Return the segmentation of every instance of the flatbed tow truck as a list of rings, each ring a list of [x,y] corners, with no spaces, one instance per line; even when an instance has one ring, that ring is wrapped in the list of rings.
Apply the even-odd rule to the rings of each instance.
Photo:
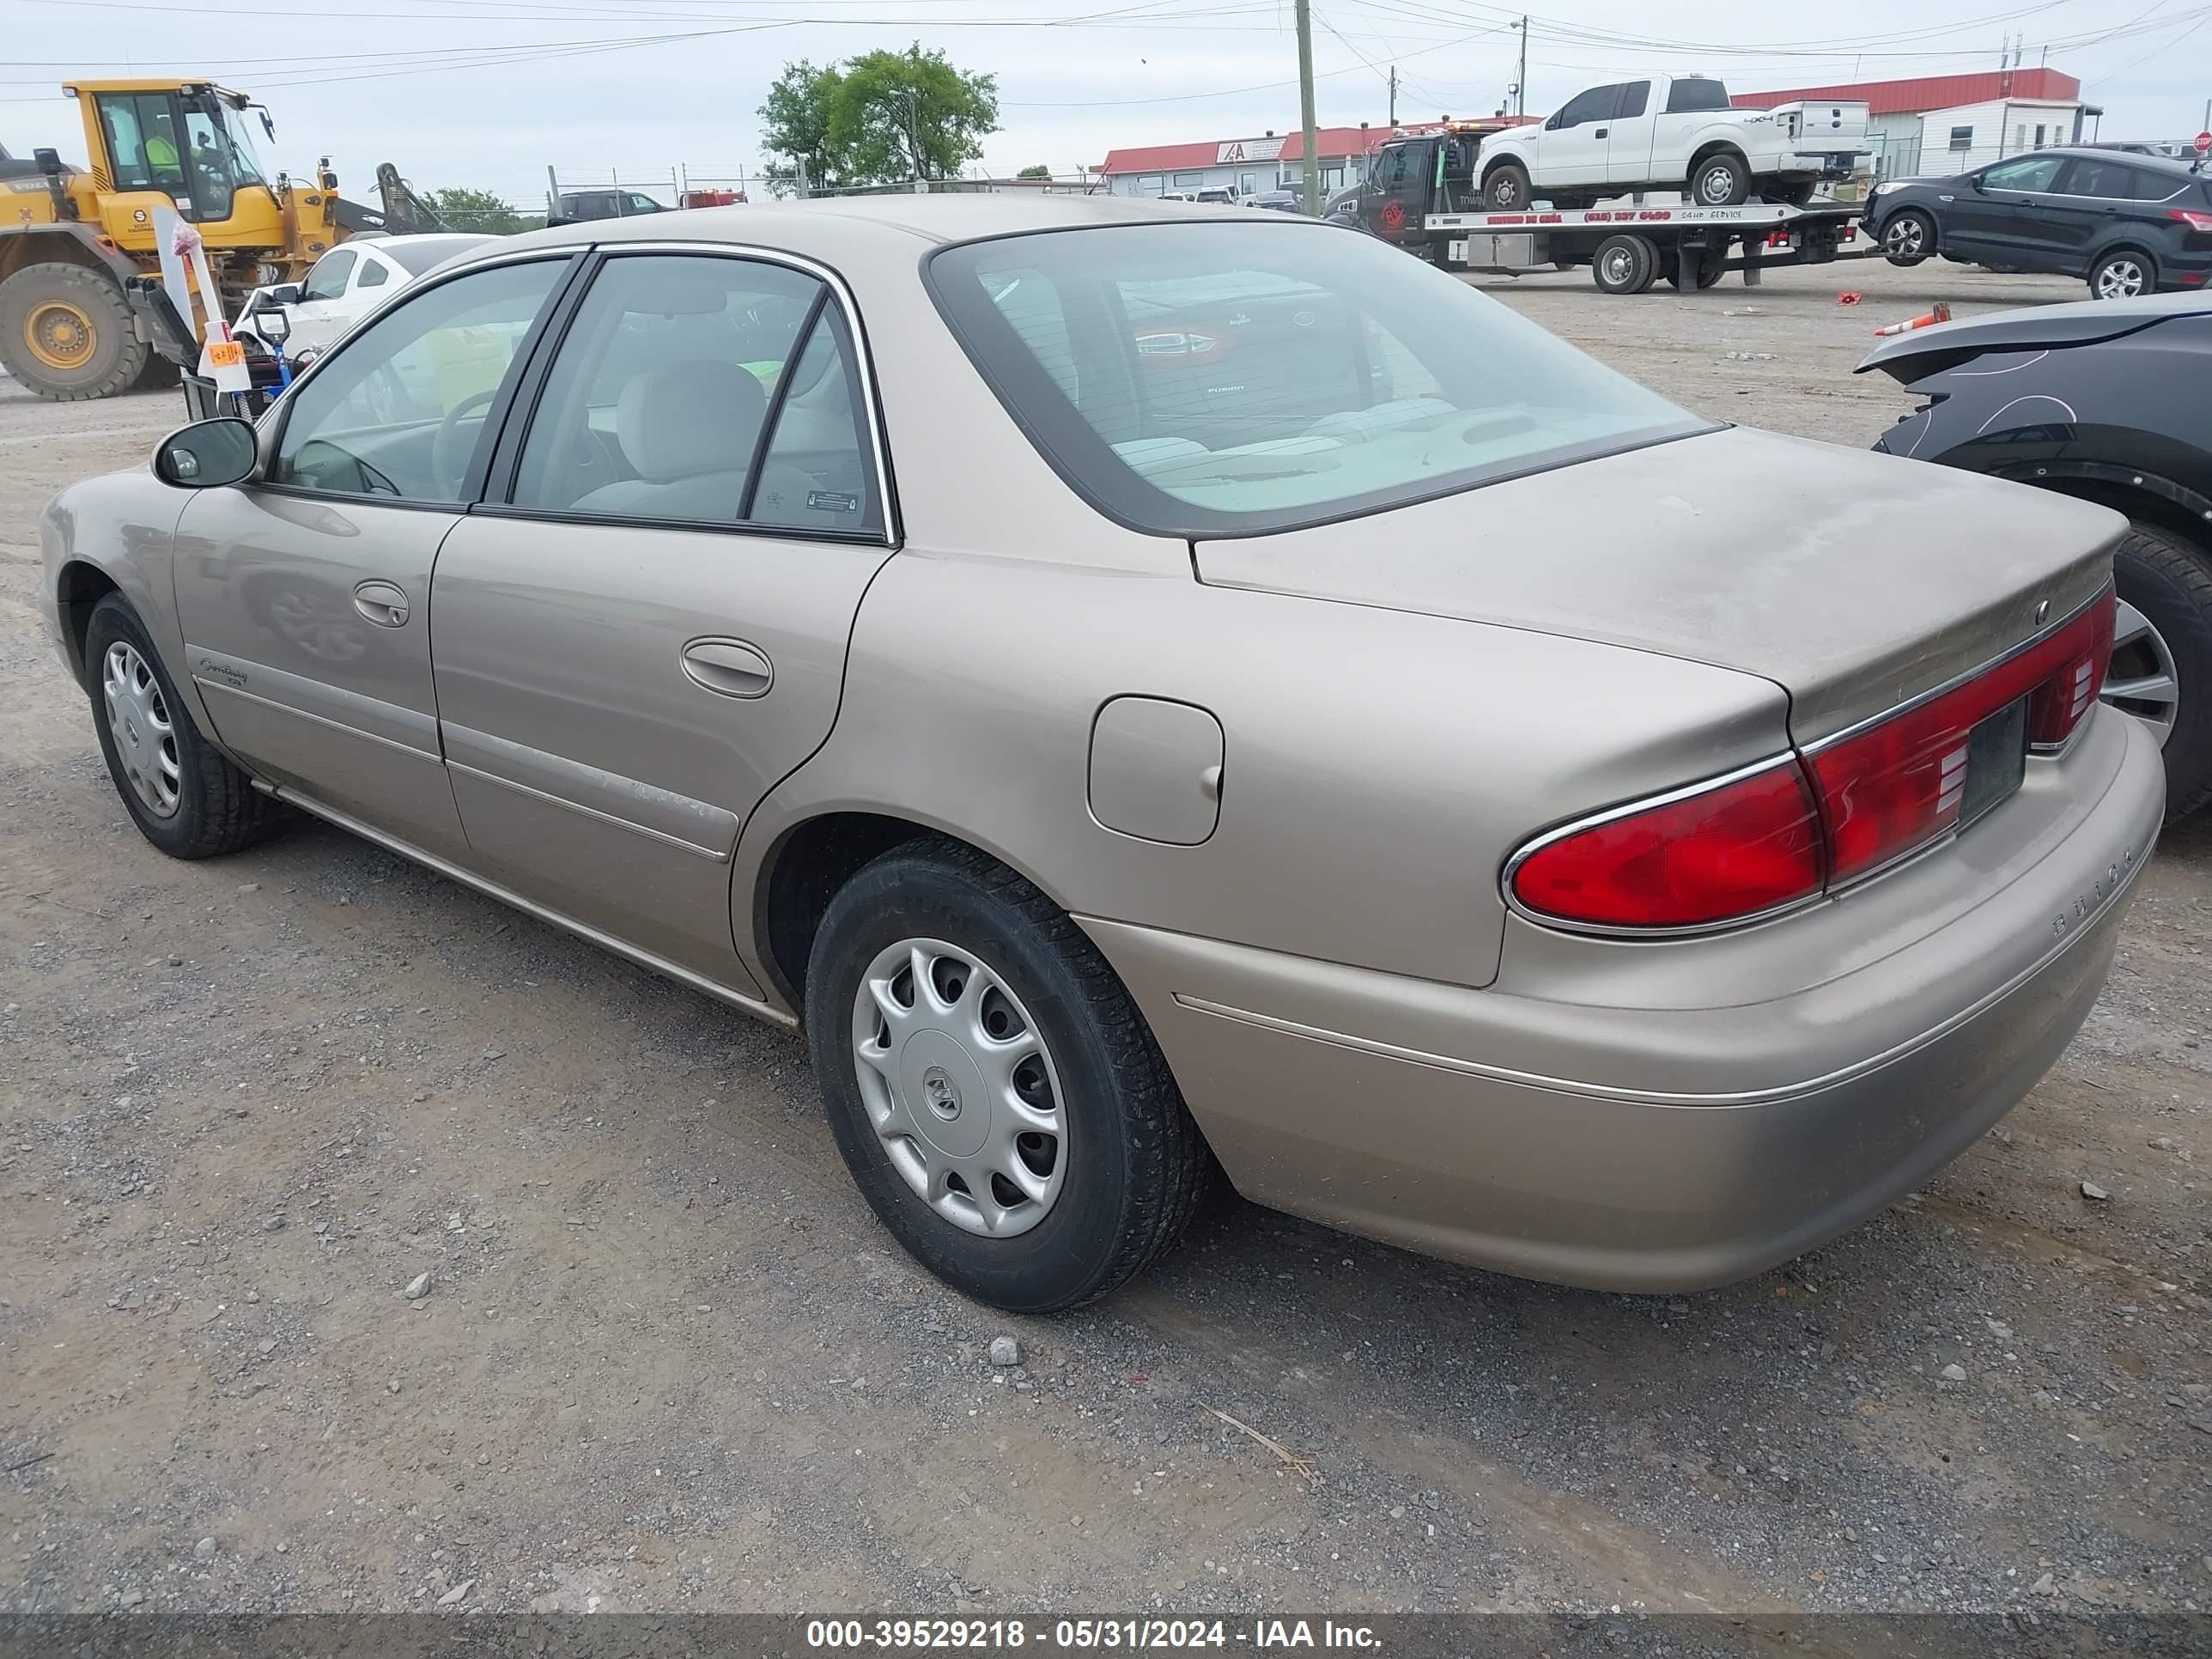
[[[1643,293],[1662,277],[1686,292],[1711,288],[1728,271],[1741,271],[1746,286],[1757,286],[1765,270],[1876,256],[1881,250],[1860,234],[1863,205],[1820,201],[1800,206],[1751,200],[1737,206],[1646,205],[1633,199],[1587,208],[1554,209],[1540,202],[1517,212],[1482,209],[1475,169],[1482,138],[1509,123],[1495,121],[1442,123],[1436,130],[1395,137],[1379,148],[1357,197],[1339,209],[1336,216],[1446,269],[1509,275],[1588,265],[1599,289],[1615,295]]]

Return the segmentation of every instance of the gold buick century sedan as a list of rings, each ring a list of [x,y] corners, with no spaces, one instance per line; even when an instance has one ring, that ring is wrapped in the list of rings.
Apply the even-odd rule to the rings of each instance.
[[[1424,1252],[1563,1283],[1643,1291],[1715,1285],[1794,1256],[1906,1193],[1990,1127],[2051,1065],[2097,996],[2164,800],[2154,737],[2098,697],[2112,640],[2113,513],[1959,471],[1715,424],[1611,372],[1455,279],[1370,239],[1284,214],[979,194],[751,206],[577,225],[489,244],[416,282],[321,357],[262,420],[186,426],[141,471],[75,484],[44,515],[45,604],[127,811],[156,848],[187,859],[238,850],[297,806],[775,1024],[805,1027],[840,1149],[882,1223],[933,1272],[990,1304],[1043,1311],[1102,1295],[1172,1247],[1218,1170],[1250,1199]]]

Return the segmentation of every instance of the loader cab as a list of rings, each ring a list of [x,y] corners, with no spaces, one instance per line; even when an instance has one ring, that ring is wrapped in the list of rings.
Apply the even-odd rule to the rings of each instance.
[[[101,183],[118,194],[151,192],[169,198],[182,218],[207,228],[248,219],[258,228],[263,220],[279,216],[276,201],[254,149],[246,98],[204,82],[135,81],[68,83],[64,90],[80,101],[94,173]]]

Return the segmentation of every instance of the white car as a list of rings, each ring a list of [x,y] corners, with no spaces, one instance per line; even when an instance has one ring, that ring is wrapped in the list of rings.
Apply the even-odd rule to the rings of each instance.
[[[329,250],[315,263],[302,283],[258,288],[248,295],[231,328],[234,336],[267,348],[252,319],[255,308],[267,296],[287,311],[292,329],[283,347],[286,356],[295,357],[326,348],[389,296],[446,261],[495,239],[453,232],[353,239]]]
[[[1868,149],[1869,105],[1844,100],[1801,101],[1767,109],[1735,109],[1723,83],[1710,76],[1652,76],[1580,92],[1540,125],[1516,128],[1486,137],[1480,152],[1483,204],[1492,210],[1515,210],[1542,199],[1559,208],[1578,207],[1638,190],[1681,191],[1685,201],[1704,207],[1735,206],[1754,193],[1771,202],[1802,205],[1822,180],[1848,178]]]

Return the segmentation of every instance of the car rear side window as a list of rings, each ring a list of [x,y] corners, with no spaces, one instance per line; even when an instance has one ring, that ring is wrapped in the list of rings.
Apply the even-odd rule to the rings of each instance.
[[[2083,158],[2072,161],[2057,188],[2064,195],[2114,200],[2147,200],[2145,177],[2135,168],[2103,158]]]
[[[1646,111],[1650,100],[1650,83],[1648,80],[1623,84],[1619,90],[1613,118],[1624,119],[1641,117]]]
[[[1145,531],[1196,537],[1259,532],[1373,512],[1523,473],[1708,429],[1706,423],[1607,368],[1467,285],[1371,239],[1269,215],[1265,224],[1124,225],[1006,238],[941,249],[927,267],[932,292],[971,360],[1038,448],[1078,491],[1109,516]]]
[[[520,453],[510,505],[541,512],[734,526],[745,520],[790,529],[877,535],[884,522],[860,417],[854,356],[823,282],[807,272],[773,262],[703,255],[641,254],[611,258],[591,284],[549,371]]]

